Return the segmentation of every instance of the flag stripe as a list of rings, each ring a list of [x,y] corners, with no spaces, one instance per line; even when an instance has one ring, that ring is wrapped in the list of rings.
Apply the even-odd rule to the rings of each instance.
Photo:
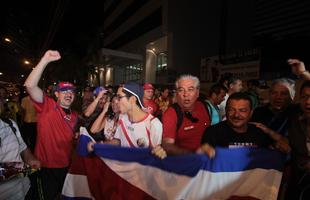
[[[151,155],[150,149],[116,147],[112,145],[95,144],[94,146],[95,152],[97,156],[125,162],[138,162],[143,165],[151,166],[161,168],[162,170],[173,171],[173,172],[189,176],[195,176],[200,169],[215,172],[234,172],[256,168],[281,170],[283,166],[283,157],[280,152],[257,148],[238,148],[232,149],[220,148],[216,148],[216,157],[210,160],[207,155],[201,154],[193,154],[185,156],[170,156],[163,160],[161,160]],[[262,162],[262,160],[268,160],[268,162]]]
[[[77,175],[71,174],[69,173],[66,177],[65,183],[73,183],[71,184],[65,184],[63,188],[63,192],[62,193],[64,198],[62,199],[83,199],[87,200],[92,199],[91,192],[90,194],[87,178],[85,175]]]
[[[151,167],[132,162],[132,163],[117,161],[106,159],[102,159],[116,174],[156,199],[204,199],[207,197],[211,199],[225,199],[230,198],[231,194],[243,196],[250,195],[259,199],[276,199],[277,195],[277,191],[272,191],[268,193],[270,185],[274,185],[277,189],[281,181],[281,172],[275,170],[257,169],[238,172],[219,172],[215,173],[203,170],[200,170],[194,179],[190,177],[168,172],[155,167]],[[260,184],[260,188],[256,186]]]
[[[158,159],[152,155],[149,149],[125,148],[110,145],[98,144],[94,144],[94,154],[92,156],[88,155],[86,148],[87,144],[90,140],[86,130],[80,137],[80,143],[78,149],[79,155],[73,162],[66,179],[62,194],[63,199],[72,198],[117,199],[207,199],[253,200],[255,199],[268,200],[276,200],[282,176],[283,156],[278,152],[265,149],[251,148],[240,148],[230,149],[216,148],[216,157],[210,160],[206,155],[198,154],[194,154],[174,157],[170,156],[163,160]],[[83,186],[89,188],[89,194],[74,191],[82,187]]]

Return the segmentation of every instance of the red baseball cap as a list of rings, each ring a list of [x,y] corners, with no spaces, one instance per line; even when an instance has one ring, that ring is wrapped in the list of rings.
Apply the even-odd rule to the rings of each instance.
[[[145,83],[143,87],[144,90],[153,89],[154,91],[154,88],[152,84],[150,83]]]
[[[72,83],[68,82],[59,82],[56,89],[58,91],[65,91],[70,90],[74,91],[76,88]]]

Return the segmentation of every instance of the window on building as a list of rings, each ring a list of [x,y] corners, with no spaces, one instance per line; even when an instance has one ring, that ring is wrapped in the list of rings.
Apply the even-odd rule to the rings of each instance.
[[[125,71],[123,81],[124,79],[124,83],[125,82],[132,80],[136,80],[137,81],[142,80],[142,74],[143,68],[142,64],[131,64],[133,65],[129,65],[125,66]]]
[[[157,73],[161,73],[167,71],[167,54],[165,53],[160,53],[159,55],[158,53],[157,60],[156,71]]]

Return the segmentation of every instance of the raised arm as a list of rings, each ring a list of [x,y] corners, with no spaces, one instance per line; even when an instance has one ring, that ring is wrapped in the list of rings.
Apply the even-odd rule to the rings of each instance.
[[[92,132],[90,133],[97,133],[104,129],[105,125],[105,116],[108,110],[110,104],[109,100],[108,102],[106,102],[102,111],[98,117],[96,119],[91,127],[90,131]]]
[[[95,110],[99,102],[106,92],[107,91],[100,91],[98,95],[93,101],[90,105],[89,104],[85,111],[83,111],[83,114],[87,117],[89,117]]]
[[[42,74],[46,67],[48,63],[59,60],[61,57],[58,51],[56,51],[48,50],[44,55],[36,66],[29,75],[24,84],[25,88],[26,86],[27,91],[32,98],[33,99],[37,102],[43,103],[43,92],[41,88],[39,88],[38,83],[42,75]]]
[[[305,80],[310,80],[310,74],[308,70],[307,71],[303,62],[297,59],[290,59],[287,61],[288,63],[291,67],[292,73]]]

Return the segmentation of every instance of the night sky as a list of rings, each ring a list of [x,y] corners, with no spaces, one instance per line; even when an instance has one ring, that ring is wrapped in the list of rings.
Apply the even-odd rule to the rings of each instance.
[[[1,63],[0,66],[1,72],[5,74],[0,78],[0,80],[11,81],[16,74],[27,74],[35,65],[47,49],[59,50],[65,63],[71,62],[75,60],[72,64],[76,67],[82,67],[83,61],[88,54],[90,49],[89,45],[100,39],[100,32],[103,20],[103,12],[99,12],[103,9],[103,1],[92,1],[89,4],[87,1],[59,0],[49,0],[47,1],[11,1],[5,6],[1,6],[1,16],[0,33],[1,37],[0,54]],[[29,60],[31,64],[27,66],[23,63],[25,59]],[[10,43],[4,41],[4,38],[10,38]]]
[[[173,54],[168,56],[172,66],[183,72],[190,72],[199,75],[200,57],[219,55],[224,48],[226,51],[252,47],[262,48],[261,67],[262,72],[272,72],[270,77],[277,75],[287,75],[282,71],[290,72],[286,62],[287,58],[294,56],[309,63],[308,55],[310,43],[310,1],[287,1],[275,0],[271,1],[265,0],[233,1],[224,0],[220,1],[183,1],[169,0],[168,24],[168,31],[174,34],[169,48],[173,49]],[[65,0],[21,1],[13,0],[0,7],[0,34],[1,38],[0,47],[0,72],[5,73],[0,76],[0,81],[6,81],[22,83],[25,78],[47,49],[59,50],[62,56],[62,61],[51,64],[44,73],[52,80],[59,79],[65,80],[74,77],[83,77],[87,71],[87,61],[94,52],[101,47],[112,48],[122,45],[103,46],[103,22],[111,13],[104,12],[104,0],[84,1]],[[121,0],[114,0],[115,8],[123,3]],[[130,38],[131,34],[126,34],[122,44]],[[132,2],[130,8],[134,4],[144,4],[146,0],[141,0],[142,3]],[[10,43],[3,41],[7,36],[12,42]],[[118,25],[122,24],[130,15],[120,21]],[[30,61],[29,65],[24,64],[25,59]],[[137,34],[135,28],[132,34]],[[121,41],[117,38],[116,43]]]

